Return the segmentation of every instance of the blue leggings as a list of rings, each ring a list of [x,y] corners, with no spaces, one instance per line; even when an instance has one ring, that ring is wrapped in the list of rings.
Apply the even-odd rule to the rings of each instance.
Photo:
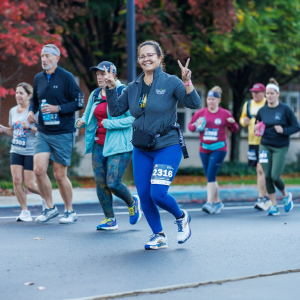
[[[226,155],[226,151],[214,151],[210,153],[201,153],[200,151],[200,156],[203,166],[208,182],[215,182],[217,173],[222,164],[223,161]]]
[[[154,167],[154,165],[159,164],[169,165],[174,168],[173,177],[174,178],[179,166],[182,156],[182,151],[180,145],[179,145],[170,146],[162,149],[151,151],[144,151],[134,147],[133,152],[133,166],[134,178],[138,194],[140,198],[142,209],[149,225],[155,234],[161,232],[162,228],[158,206],[171,213],[175,218],[179,218],[183,214],[177,202],[168,192],[169,185],[153,184],[150,181]]]

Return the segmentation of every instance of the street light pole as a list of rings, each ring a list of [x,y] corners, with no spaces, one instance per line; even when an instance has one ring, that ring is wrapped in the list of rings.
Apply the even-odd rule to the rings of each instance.
[[[127,76],[128,82],[129,82],[133,81],[136,77],[136,45],[135,24],[135,5],[134,0],[127,0],[127,5],[126,3],[127,8],[126,19],[127,43]]]

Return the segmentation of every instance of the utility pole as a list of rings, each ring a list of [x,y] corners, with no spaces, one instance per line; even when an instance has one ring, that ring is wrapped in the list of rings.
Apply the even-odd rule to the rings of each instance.
[[[127,46],[127,77],[128,83],[134,81],[136,77],[136,45],[135,22],[135,4],[134,0],[127,0],[126,7],[126,24]],[[133,169],[132,162],[130,162],[123,177],[125,182],[130,185],[134,185],[133,173]]]
[[[128,83],[132,81],[136,78],[136,44],[135,23],[135,5],[134,0],[127,0],[126,22],[127,42],[127,75]]]

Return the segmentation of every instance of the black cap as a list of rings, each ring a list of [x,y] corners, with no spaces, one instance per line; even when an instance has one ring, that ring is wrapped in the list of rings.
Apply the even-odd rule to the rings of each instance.
[[[104,61],[100,63],[99,62],[98,66],[91,67],[89,70],[91,71],[95,71],[99,70],[102,71],[106,71],[104,70],[104,66],[105,66],[109,73],[111,65],[112,67],[114,75],[115,74],[117,74],[117,70],[115,65],[112,63],[108,61]]]

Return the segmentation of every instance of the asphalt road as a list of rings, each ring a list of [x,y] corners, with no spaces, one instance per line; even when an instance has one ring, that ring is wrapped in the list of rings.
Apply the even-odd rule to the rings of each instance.
[[[167,213],[161,214],[164,228],[169,240],[169,248],[157,251],[144,251],[144,245],[151,233],[144,217],[136,226],[129,225],[127,208],[118,204],[115,209],[119,230],[112,232],[100,232],[95,229],[103,218],[100,205],[91,204],[74,206],[80,217],[75,225],[60,225],[57,218],[43,224],[15,222],[15,218],[19,213],[18,208],[0,208],[0,300],[20,299],[24,300],[47,299],[75,299],[131,291],[141,291],[135,297],[128,296],[122,299],[145,299],[149,300],[160,299],[256,299],[300,299],[300,205],[296,204],[293,211],[286,215],[280,207],[281,216],[267,217],[265,212],[259,212],[246,205],[229,205],[220,215],[208,215],[202,212],[198,204],[181,204],[182,207],[190,211],[192,218],[192,237],[184,245],[178,245],[176,239],[176,227],[172,216]],[[248,279],[248,276],[266,273],[267,277]],[[40,207],[31,207],[32,214],[36,216],[40,211]],[[177,290],[160,293],[166,286],[171,286]],[[241,277],[246,277],[242,280],[229,282],[225,280]],[[147,294],[144,289],[153,289],[154,294]],[[294,270],[294,273],[280,274],[287,270]],[[199,283],[198,287],[190,288],[192,283]],[[35,284],[27,286],[27,281]],[[59,207],[61,214],[64,208]],[[213,284],[209,281],[220,281]],[[184,285],[189,288],[180,289]],[[39,287],[46,288],[39,291]]]

